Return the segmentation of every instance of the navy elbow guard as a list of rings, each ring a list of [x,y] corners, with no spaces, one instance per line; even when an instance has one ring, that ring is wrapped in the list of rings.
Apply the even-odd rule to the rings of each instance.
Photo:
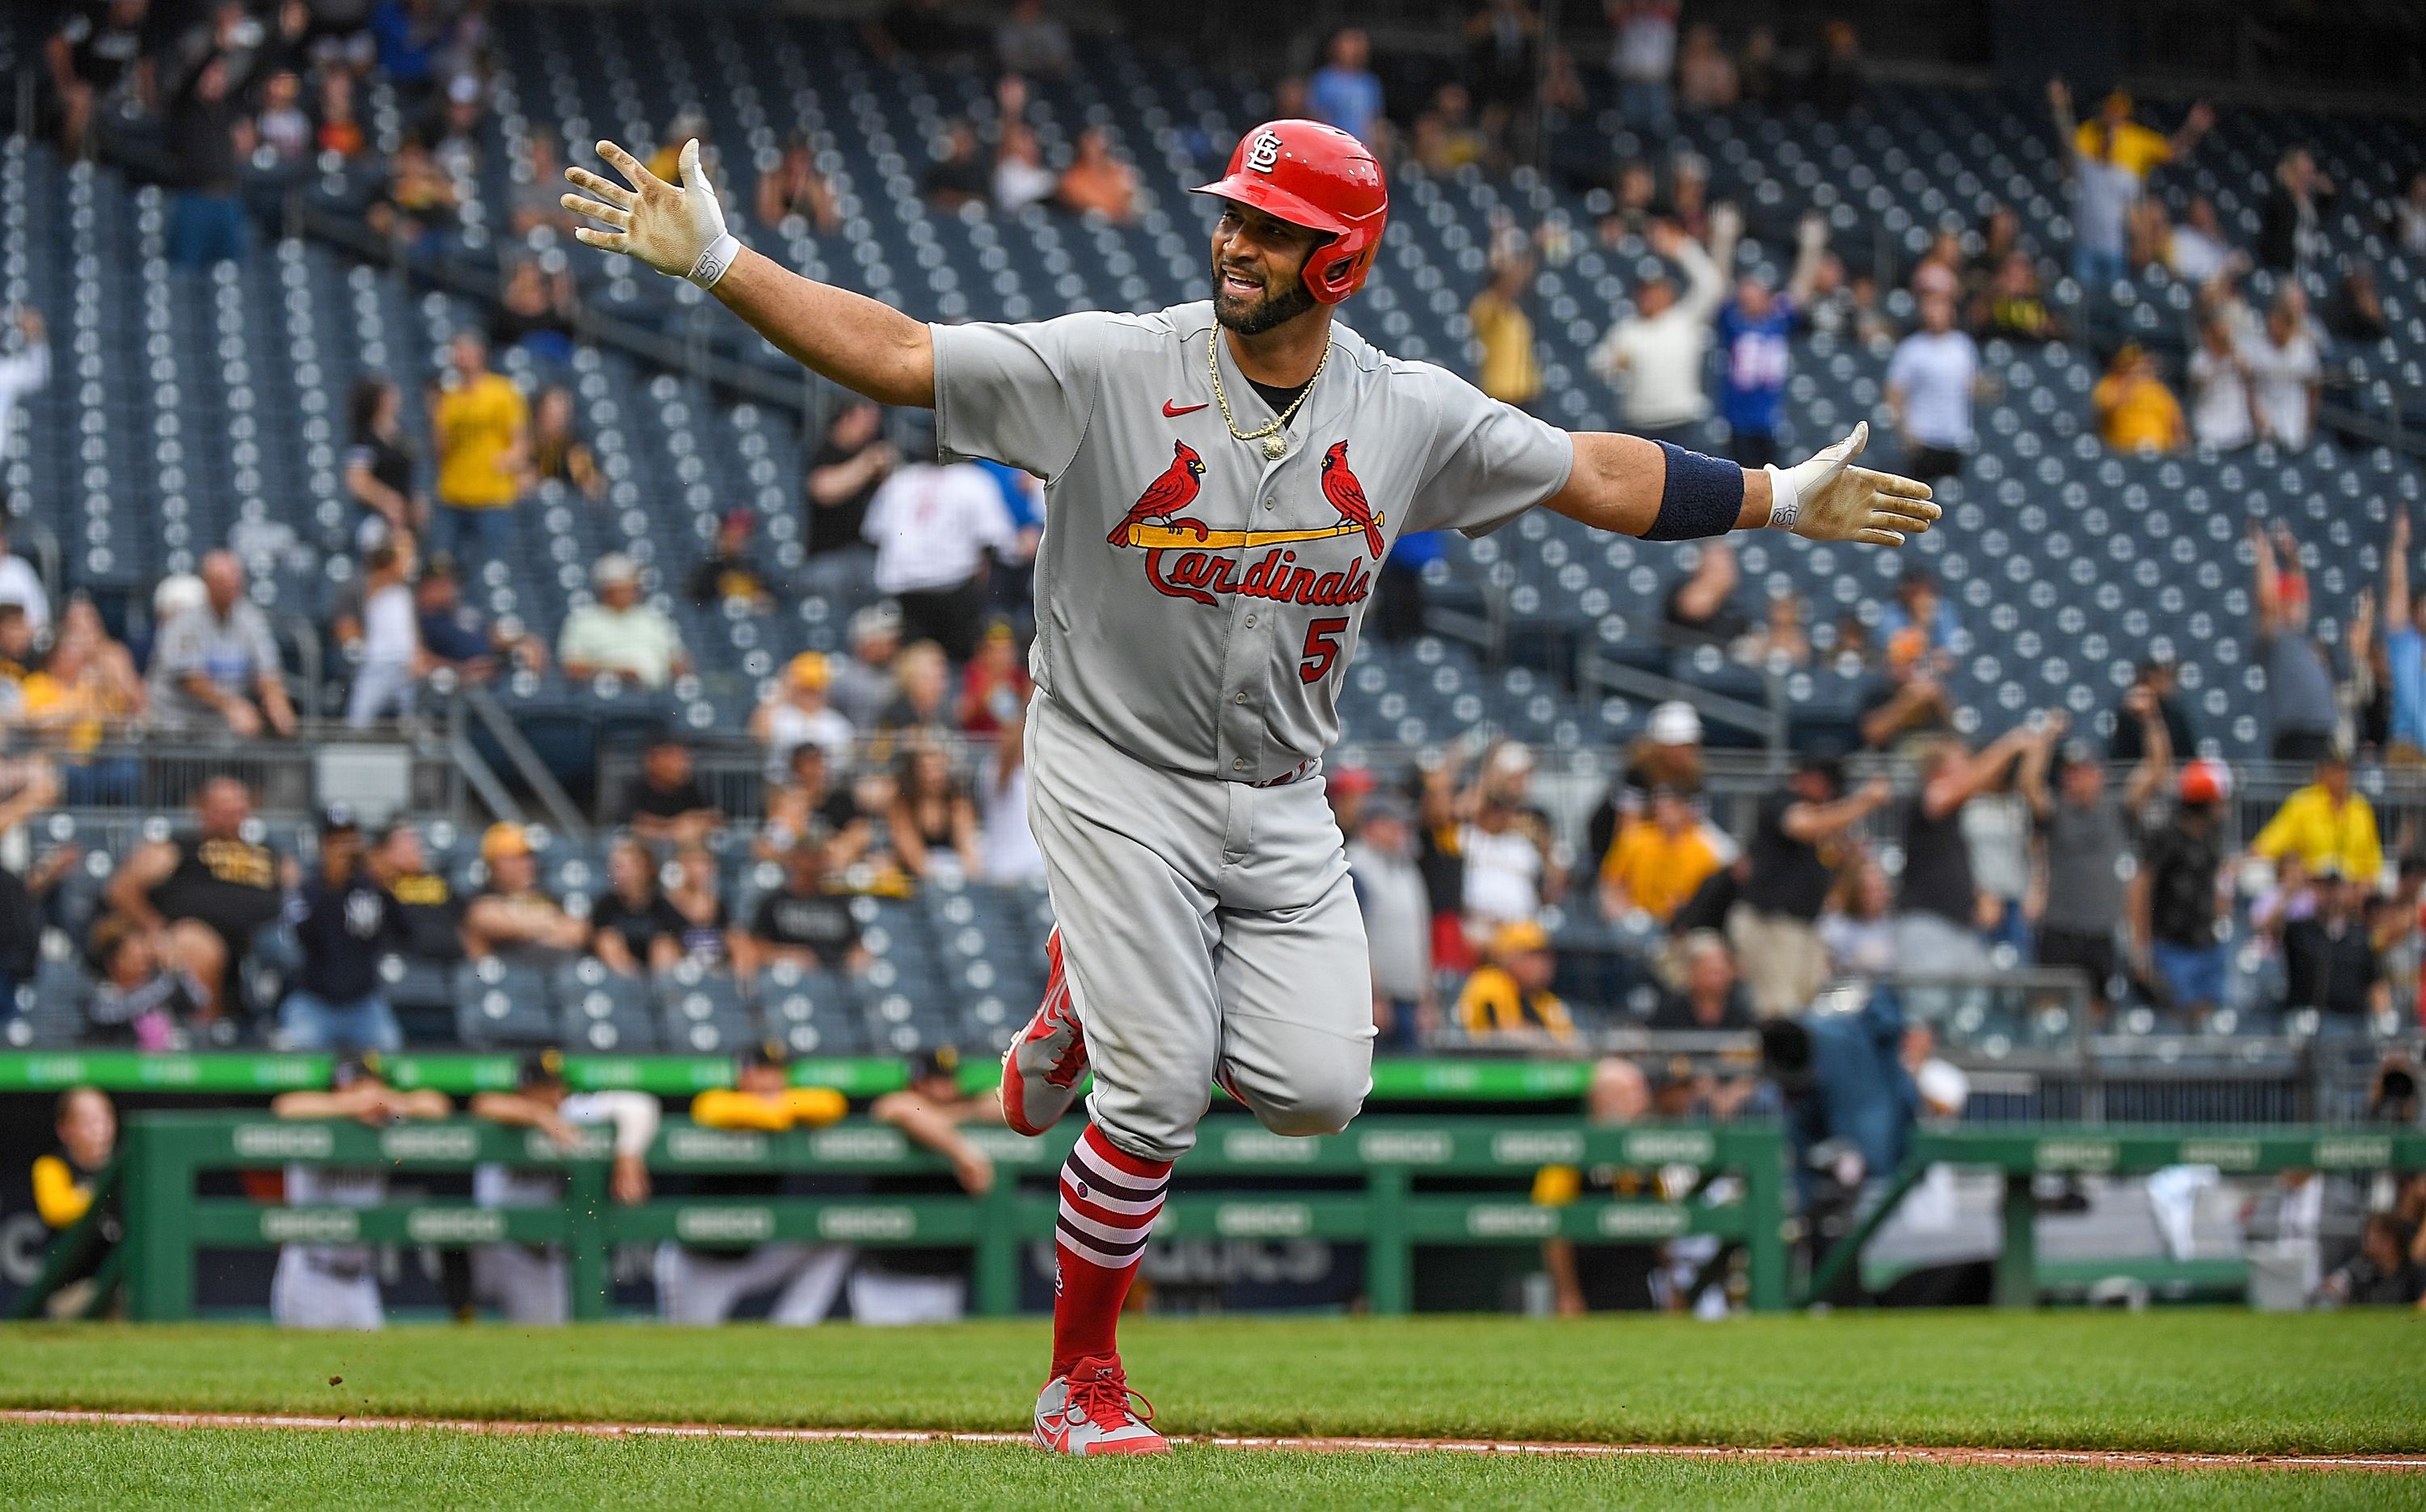
[[[1739,465],[1661,442],[1658,443],[1666,457],[1665,481],[1658,515],[1642,539],[1659,541],[1682,540],[1725,535],[1735,530],[1740,517],[1744,492],[1744,475]]]

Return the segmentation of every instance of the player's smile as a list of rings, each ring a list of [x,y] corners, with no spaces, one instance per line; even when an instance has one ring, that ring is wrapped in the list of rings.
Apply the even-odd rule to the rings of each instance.
[[[1301,275],[1304,257],[1320,240],[1318,235],[1245,205],[1228,203],[1211,236],[1212,299],[1221,323],[1243,335],[1255,335],[1286,322],[1316,304],[1311,292],[1304,289]]]

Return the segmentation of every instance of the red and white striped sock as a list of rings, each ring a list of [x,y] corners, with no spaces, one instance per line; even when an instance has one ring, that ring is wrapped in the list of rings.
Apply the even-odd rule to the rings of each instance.
[[[1163,1204],[1173,1163],[1142,1159],[1117,1149],[1091,1123],[1084,1131],[1060,1172],[1057,1250],[1058,1271],[1051,1377],[1062,1376],[1079,1359],[1116,1354],[1117,1320],[1153,1224]]]

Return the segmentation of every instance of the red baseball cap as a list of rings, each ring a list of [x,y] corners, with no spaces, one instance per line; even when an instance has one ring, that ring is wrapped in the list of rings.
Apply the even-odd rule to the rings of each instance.
[[[2229,769],[2220,763],[2203,759],[2191,762],[2182,770],[2179,780],[2179,796],[2184,803],[2205,804],[2218,801],[2230,796],[2231,779]]]

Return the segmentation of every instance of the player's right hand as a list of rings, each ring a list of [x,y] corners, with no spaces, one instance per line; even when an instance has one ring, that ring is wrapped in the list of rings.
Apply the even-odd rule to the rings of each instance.
[[[698,140],[687,141],[679,154],[680,186],[664,182],[618,144],[603,139],[595,144],[600,157],[627,180],[631,188],[577,166],[566,168],[565,178],[587,195],[565,193],[560,201],[567,210],[602,223],[604,230],[585,226],[575,229],[575,237],[587,245],[629,255],[671,277],[690,277],[705,252],[727,234],[722,208],[701,166]]]

